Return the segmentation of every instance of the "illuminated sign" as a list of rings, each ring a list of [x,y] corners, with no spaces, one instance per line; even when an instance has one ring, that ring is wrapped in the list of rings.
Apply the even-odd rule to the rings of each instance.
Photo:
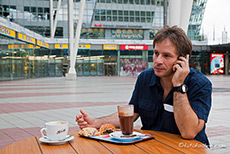
[[[39,40],[37,40],[37,45],[45,48],[49,48],[49,44]]]
[[[211,59],[210,66],[211,64],[210,68],[211,74],[223,74],[224,72],[224,54],[222,53],[212,53],[211,55]]]
[[[94,24],[95,27],[102,27],[102,24]]]
[[[143,28],[143,25],[126,25],[128,24],[124,25],[120,25],[108,24],[95,24],[92,26],[96,27],[100,27],[111,28]]]
[[[54,45],[55,49],[68,49],[68,44],[56,44]],[[91,45],[89,44],[79,44],[78,50],[79,49],[90,49],[91,47]]]
[[[82,49],[90,49],[91,47],[91,45],[89,44],[79,44],[79,47],[77,48]]]
[[[30,44],[11,44],[13,45],[8,45],[8,49],[35,49],[40,48],[40,47]]]
[[[117,45],[113,45],[105,44],[104,46],[103,44],[103,49],[106,50],[117,50]]]
[[[35,44],[35,39],[29,36],[19,33],[18,34],[18,39],[29,43]]]
[[[56,49],[68,49],[68,44],[55,44],[54,47]]]
[[[136,39],[140,40],[144,39],[144,32],[143,30],[131,29],[112,29],[111,31],[111,35],[112,39],[133,39],[137,40]]]
[[[120,50],[148,50],[148,45],[120,45]]]
[[[16,35],[15,31],[9,29],[2,26],[0,26],[0,34],[13,38],[17,37],[16,36]]]

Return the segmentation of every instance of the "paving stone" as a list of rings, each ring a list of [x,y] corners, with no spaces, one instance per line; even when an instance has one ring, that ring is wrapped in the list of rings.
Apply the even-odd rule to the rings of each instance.
[[[80,113],[80,109],[82,109],[96,117],[104,116],[116,112],[118,104],[127,104],[132,94],[136,79],[136,77],[79,77],[74,81],[67,80],[62,77],[58,78],[43,78],[23,80],[0,82],[0,149],[14,142],[33,136],[40,136],[40,128],[44,127],[44,123],[48,121],[59,120],[65,120],[70,122],[70,130],[79,130],[79,129],[75,121],[75,116]],[[209,75],[207,77],[211,80],[213,85],[212,106],[206,130],[210,140],[212,153],[217,154],[221,153],[225,154],[229,153],[230,149],[230,124],[229,118],[230,114],[230,76]],[[141,129],[141,122],[139,118],[135,123],[135,128]]]

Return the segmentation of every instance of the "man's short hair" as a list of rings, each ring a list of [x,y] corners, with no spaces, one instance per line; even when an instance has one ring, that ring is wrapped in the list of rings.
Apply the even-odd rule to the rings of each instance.
[[[153,43],[153,48],[155,48],[155,44],[162,41],[166,39],[169,39],[176,47],[177,52],[179,55],[180,56],[186,56],[186,54],[187,54],[191,55],[192,51],[192,44],[191,42],[185,33],[183,29],[178,27],[179,26],[173,26],[171,27],[166,25],[161,29],[158,31],[154,38]]]

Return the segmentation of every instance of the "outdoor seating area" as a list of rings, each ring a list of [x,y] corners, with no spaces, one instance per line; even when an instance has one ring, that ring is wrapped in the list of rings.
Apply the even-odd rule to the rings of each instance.
[[[70,132],[75,136],[75,139],[69,143],[75,144],[76,135],[79,129],[75,121],[75,116],[79,114],[79,110],[83,109],[94,116],[99,117],[103,115],[109,115],[117,110],[117,105],[124,105],[128,103],[132,93],[136,79],[136,77],[78,77],[77,80],[67,80],[63,77],[54,78],[45,78],[0,82],[0,106],[0,150],[11,144],[29,138],[37,137],[37,141],[41,135],[40,130],[47,121],[69,121]],[[210,143],[210,149],[213,154],[218,153],[227,154],[230,149],[229,141],[230,131],[230,124],[228,121],[229,107],[227,107],[230,97],[230,80],[229,76],[208,76],[213,85],[212,106],[206,130]],[[134,129],[140,129],[142,125],[139,118],[134,125]],[[152,134],[157,136],[157,132]],[[157,142],[149,140],[148,142]],[[184,147],[186,150],[188,147]]]

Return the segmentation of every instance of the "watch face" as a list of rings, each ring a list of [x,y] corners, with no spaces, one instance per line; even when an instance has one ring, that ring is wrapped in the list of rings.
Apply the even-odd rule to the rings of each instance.
[[[182,88],[182,92],[186,92],[187,90],[187,89],[186,85],[183,84],[181,88]]]

